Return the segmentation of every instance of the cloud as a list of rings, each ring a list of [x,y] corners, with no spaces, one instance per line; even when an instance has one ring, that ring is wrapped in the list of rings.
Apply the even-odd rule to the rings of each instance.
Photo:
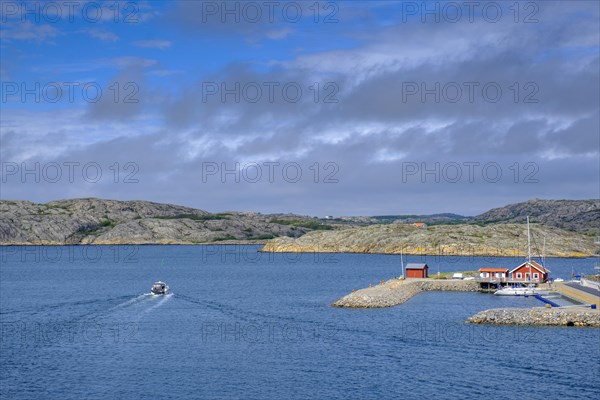
[[[293,31],[289,28],[283,28],[278,30],[274,30],[266,32],[266,37],[272,40],[280,40],[285,38],[290,35]]]
[[[142,40],[138,41],[135,41],[133,44],[138,47],[143,48],[153,48],[157,49],[162,50],[169,48],[172,44],[172,42],[167,40]]]
[[[179,58],[174,69],[168,57],[145,58],[144,54],[102,58],[100,65],[113,69],[110,81],[138,83],[140,104],[120,104],[107,98],[70,114],[21,113],[3,125],[3,155],[15,160],[64,159],[133,162],[140,166],[140,183],[135,186],[136,197],[191,205],[212,210],[236,209],[309,213],[318,215],[453,212],[473,214],[495,206],[531,198],[588,198],[597,196],[600,117],[598,34],[598,10],[586,3],[546,2],[540,6],[539,24],[514,23],[512,16],[494,24],[483,20],[443,23],[400,22],[379,2],[376,8],[341,9],[339,19],[348,15],[351,21],[326,28],[311,25],[207,23],[199,26],[198,5],[181,1],[156,22],[169,22],[156,34],[185,34],[194,39],[210,34],[215,46],[223,49],[221,59],[200,72],[193,68],[198,59]],[[274,182],[255,183],[216,180],[202,182],[202,164],[209,161],[230,167],[248,162],[300,163],[304,180],[291,184],[280,177]],[[79,188],[54,186],[31,195],[41,200],[79,191],[101,197],[128,197],[128,189],[107,185]],[[202,91],[205,83],[215,82],[219,90],[253,83],[262,87],[262,95],[256,102],[235,94],[206,96]],[[300,85],[303,94],[297,102],[286,100],[282,91],[286,84]],[[443,178],[446,165],[462,165],[462,179],[455,183]],[[323,184],[321,179],[332,171],[323,168],[330,162],[337,167],[337,184]],[[501,178],[495,183],[483,171],[487,164],[500,166]],[[403,169],[408,162],[426,171],[403,180]],[[130,41],[145,48],[169,48],[150,40]],[[280,47],[289,41],[305,50],[282,54]],[[8,184],[6,190],[12,197],[28,193],[20,187]],[[501,88],[501,97],[493,101],[483,88]],[[264,82],[277,82],[271,102]],[[467,164],[476,167],[473,181],[467,180]],[[228,47],[233,37],[240,39],[234,47]],[[200,58],[213,50],[201,48]],[[462,92],[458,99],[453,93],[457,87]],[[535,182],[523,181],[532,174]]]
[[[57,37],[63,34],[56,28],[48,24],[34,24],[29,21],[19,22],[21,21],[9,21],[7,22],[3,22],[3,28],[0,32],[0,36],[2,40],[15,40],[34,41],[40,43],[54,43],[53,40]]]
[[[90,29],[86,31],[91,37],[98,39],[104,42],[115,42],[119,40],[119,37],[114,33],[109,31],[97,29]]]
[[[111,64],[119,68],[136,67],[140,67],[142,68],[154,66],[158,63],[156,59],[150,59],[142,57],[130,56],[124,56],[120,57],[117,57],[110,60]]]

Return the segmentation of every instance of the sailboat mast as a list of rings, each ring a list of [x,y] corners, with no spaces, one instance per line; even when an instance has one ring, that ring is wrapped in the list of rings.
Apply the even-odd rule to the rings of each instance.
[[[530,233],[529,216],[527,216],[527,225],[528,243],[528,262],[532,261],[531,260],[531,248]]]
[[[529,216],[527,216],[527,223],[528,243],[528,258],[527,260],[529,268],[529,280],[530,282],[532,278],[531,261],[531,248],[530,231]]]
[[[403,259],[403,246],[401,246],[401,259],[402,271],[402,275],[404,279],[406,279],[405,272],[404,264]]]
[[[546,240],[546,236],[544,233],[543,241],[542,258],[541,256],[542,261],[542,265],[545,269],[545,254]]]

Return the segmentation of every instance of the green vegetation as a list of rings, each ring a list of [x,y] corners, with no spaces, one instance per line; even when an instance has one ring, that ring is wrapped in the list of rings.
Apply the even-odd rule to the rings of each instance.
[[[231,235],[228,235],[224,237],[218,237],[214,239],[213,238],[213,242],[224,241],[233,240],[237,240],[237,238]]]
[[[105,219],[100,222],[99,227],[111,227],[111,228],[115,226],[116,224],[115,222],[109,219]]]
[[[460,220],[456,220],[454,221],[432,221],[427,223],[428,226],[445,225],[461,225],[469,223],[466,221]]]
[[[84,235],[88,235],[96,233],[98,231],[99,227],[98,225],[91,225],[89,226],[84,226],[79,228],[76,233],[82,234]]]
[[[251,236],[246,238],[246,240],[269,240],[275,238],[275,236],[271,234],[261,234],[257,236]]]
[[[290,225],[294,227],[301,227],[316,230],[331,230],[335,228],[330,225],[324,224],[318,221],[298,220],[274,219],[269,222],[284,225]]]
[[[453,271],[451,272],[441,272],[440,271],[439,276],[437,272],[431,273],[430,271],[429,276],[429,277],[433,279],[451,279],[454,273],[460,273],[465,277],[475,277],[478,275],[478,271]]]
[[[99,224],[97,224],[87,225],[79,228],[76,233],[87,235],[94,234],[102,228],[106,228],[107,227],[111,229],[117,225],[117,222],[106,218],[102,220],[101,220]]]
[[[153,217],[159,219],[189,219],[197,221],[218,220],[227,219],[227,217],[223,214],[196,215],[194,214],[179,214],[172,216],[159,216]]]
[[[69,208],[69,207],[62,205],[43,205],[47,208],[52,209],[57,209],[68,210]]]

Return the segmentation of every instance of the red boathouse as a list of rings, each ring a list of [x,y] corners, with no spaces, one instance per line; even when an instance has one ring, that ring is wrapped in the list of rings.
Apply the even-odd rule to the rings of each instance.
[[[405,268],[406,272],[406,278],[428,278],[428,271],[429,267],[425,264],[413,263],[408,263]]]

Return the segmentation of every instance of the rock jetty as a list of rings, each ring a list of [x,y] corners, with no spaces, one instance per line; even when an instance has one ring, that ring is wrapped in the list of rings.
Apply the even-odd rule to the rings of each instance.
[[[403,303],[419,293],[426,291],[444,291],[475,292],[480,289],[476,281],[446,280],[420,279],[411,279],[405,280],[397,279],[393,279],[378,285],[355,291],[335,301],[332,305],[333,307],[348,308],[382,308],[395,306]]]
[[[477,324],[520,325],[553,326],[577,326],[600,327],[600,310],[583,307],[570,307],[568,308],[511,308],[491,309],[480,312],[467,320],[468,323]]]

